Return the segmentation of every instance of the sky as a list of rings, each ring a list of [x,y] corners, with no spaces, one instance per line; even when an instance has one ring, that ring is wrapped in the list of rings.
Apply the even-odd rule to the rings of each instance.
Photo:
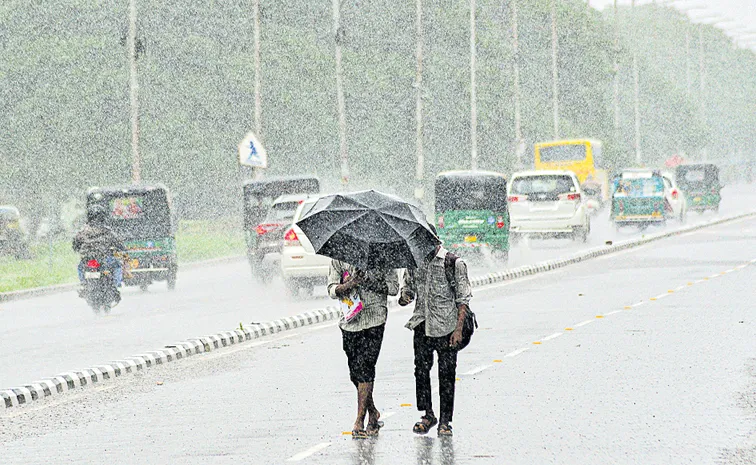
[[[702,16],[721,16],[734,21],[731,23],[721,25],[727,28],[741,27],[752,32],[756,32],[756,0],[680,0],[674,3],[681,6],[692,6],[705,5],[708,11],[704,12],[695,11],[695,14]],[[590,0],[591,6],[600,9],[613,5],[613,0]],[[653,3],[653,0],[637,0],[639,4]],[[619,4],[630,4],[630,0],[619,0]]]

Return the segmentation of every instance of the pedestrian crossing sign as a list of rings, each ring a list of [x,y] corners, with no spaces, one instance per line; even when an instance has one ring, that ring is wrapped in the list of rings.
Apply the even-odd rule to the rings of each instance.
[[[256,168],[267,168],[267,152],[254,133],[250,131],[240,143],[238,147],[239,157],[239,164]]]

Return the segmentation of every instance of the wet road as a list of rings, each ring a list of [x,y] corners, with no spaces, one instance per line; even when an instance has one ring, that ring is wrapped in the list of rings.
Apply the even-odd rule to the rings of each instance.
[[[314,297],[306,300],[295,300],[287,297],[280,279],[265,287],[253,282],[246,262],[240,262],[180,272],[176,292],[168,292],[163,283],[156,283],[147,294],[131,287],[125,291],[122,303],[108,316],[96,316],[73,292],[8,303],[0,305],[0,389],[26,384],[70,370],[79,369],[156,349],[177,341],[232,329],[243,323],[271,320],[334,304],[325,294],[325,288],[317,289]],[[615,232],[603,213],[592,221],[593,231],[587,245],[569,240],[525,241],[512,250],[508,266],[515,267],[569,255],[583,249],[602,245],[605,241],[635,237],[643,233],[633,229]],[[756,208],[756,185],[726,187],[720,215],[729,215]],[[473,258],[471,262],[472,274],[480,274],[495,269],[495,265],[484,258]],[[710,220],[716,215],[691,213],[687,224]],[[679,224],[671,223],[668,228],[678,228]],[[648,232],[659,230],[651,227]]]
[[[331,324],[291,332],[259,342],[198,356],[135,376],[0,417],[1,462],[14,463],[118,463],[260,463],[374,464],[691,463],[748,463],[756,448],[753,402],[746,402],[756,383],[756,306],[752,303],[756,268],[756,218],[675,237],[530,278],[477,289],[472,304],[482,325],[472,344],[459,357],[455,437],[441,441],[434,433],[419,438],[409,430],[419,416],[414,408],[411,333],[402,327],[410,315],[407,309],[391,312],[379,364],[375,398],[387,424],[378,438],[359,442],[341,434],[352,426],[355,397],[348,375],[338,330]]]

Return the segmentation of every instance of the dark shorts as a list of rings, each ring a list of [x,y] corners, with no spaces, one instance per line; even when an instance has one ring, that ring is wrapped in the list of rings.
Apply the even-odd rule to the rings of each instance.
[[[350,379],[355,386],[360,383],[373,382],[375,378],[375,369],[380,351],[384,334],[385,324],[355,332],[351,332],[342,330],[343,349],[347,356],[350,375]]]

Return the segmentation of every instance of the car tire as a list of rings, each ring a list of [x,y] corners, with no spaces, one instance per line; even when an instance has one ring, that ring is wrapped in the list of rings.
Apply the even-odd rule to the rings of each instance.
[[[509,243],[513,246],[518,245],[521,241],[521,236],[517,233],[510,233],[509,236]]]
[[[508,264],[509,254],[509,250],[499,249],[494,249],[492,252],[492,256],[494,263],[497,267],[501,267],[506,268]]]
[[[168,290],[172,291],[175,290],[177,277],[177,269],[173,266],[169,271],[169,273],[167,279],[167,286]]]
[[[292,278],[284,279],[284,285],[287,295],[291,297],[296,297],[299,295],[300,285],[298,281]]]

